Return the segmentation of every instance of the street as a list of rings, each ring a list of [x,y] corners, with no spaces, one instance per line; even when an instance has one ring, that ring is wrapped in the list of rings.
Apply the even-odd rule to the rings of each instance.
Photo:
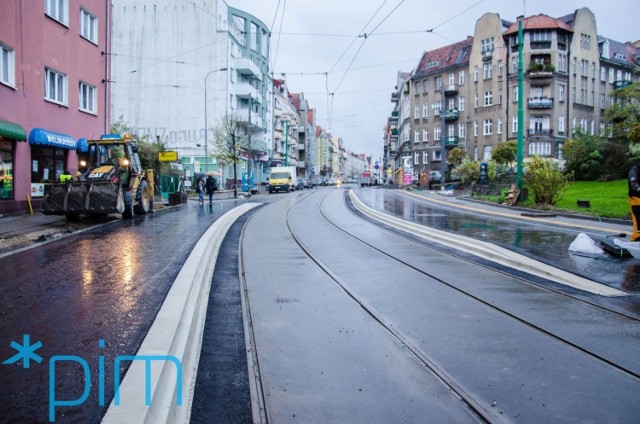
[[[201,351],[193,394],[184,396],[185,404],[176,408],[193,422],[545,422],[634,422],[639,410],[640,368],[635,360],[640,355],[637,277],[619,275],[638,266],[634,260],[576,259],[566,255],[566,245],[580,230],[570,222],[529,222],[521,218],[495,216],[478,207],[474,211],[400,191],[375,188],[347,190],[333,187],[215,202],[212,208],[190,204],[127,221],[119,221],[0,258],[3,271],[0,304],[0,355],[5,361],[17,352],[10,344],[28,334],[32,343],[41,342],[41,362],[3,364],[0,422],[48,422],[51,410],[51,356],[72,355],[87,359],[92,389],[84,402],[54,409],[55,422],[100,422],[113,400],[114,357],[137,353],[181,268],[201,236],[220,216],[249,201],[258,203],[231,226],[217,256],[203,329],[188,346]],[[490,242],[493,233],[502,239],[495,242],[520,253],[531,270],[538,260],[587,277],[606,294],[597,294],[473,256],[471,252],[429,240],[402,227],[376,221],[356,206],[359,202],[411,222],[429,221],[430,225]],[[56,368],[53,399],[80,399],[87,374],[79,363],[62,363]],[[96,372],[102,357],[105,373]],[[603,265],[605,272],[586,271]]]

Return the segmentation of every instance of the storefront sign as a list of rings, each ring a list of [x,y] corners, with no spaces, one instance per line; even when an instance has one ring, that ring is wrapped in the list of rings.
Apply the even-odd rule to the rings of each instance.
[[[44,189],[45,185],[40,183],[32,183],[31,186],[31,196],[32,198],[43,197],[44,195]]]
[[[176,151],[165,151],[163,152],[158,152],[158,157],[160,162],[170,162],[177,161],[178,159],[178,152]]]

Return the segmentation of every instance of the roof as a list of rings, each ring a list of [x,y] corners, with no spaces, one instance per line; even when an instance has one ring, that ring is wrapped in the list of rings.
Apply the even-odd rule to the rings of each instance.
[[[522,20],[523,24],[522,25],[523,31],[528,31],[542,29],[559,29],[573,32],[572,26],[560,19],[553,18],[543,14],[532,16]],[[504,34],[504,36],[518,32],[518,22],[514,22],[507,30]]]
[[[459,42],[431,51],[425,52],[422,57],[419,64],[414,73],[414,78],[428,75],[456,65],[468,64],[473,38],[469,37],[463,41]]]
[[[602,49],[601,52],[601,58],[610,62],[628,66],[640,66],[640,63],[636,62],[636,56],[638,56],[638,49],[634,47],[631,43],[622,43],[602,36],[598,36],[598,40],[599,44],[605,41],[608,43],[609,49],[609,58],[602,56]]]

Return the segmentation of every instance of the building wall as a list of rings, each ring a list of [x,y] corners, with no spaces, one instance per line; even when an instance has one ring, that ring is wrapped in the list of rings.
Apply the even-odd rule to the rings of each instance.
[[[101,53],[107,51],[108,9],[106,0],[68,0],[66,22],[62,23],[46,15],[43,1],[3,0],[0,15],[0,42],[14,51],[15,67],[15,84],[11,86],[0,84],[0,118],[16,123],[24,128],[28,136],[34,127],[66,134],[76,140],[80,138],[97,138],[108,131],[108,110],[105,106],[106,92],[104,81],[109,79],[108,56]],[[27,196],[31,191],[31,146],[27,143],[17,142],[14,151],[14,199],[0,201],[0,213],[24,210]],[[45,67],[66,75],[66,102],[60,104],[45,100]],[[95,113],[79,111],[79,85],[81,81],[96,88]],[[80,36],[80,13],[81,7],[97,19],[96,44]],[[74,172],[79,167],[75,150],[66,150],[66,166]]]

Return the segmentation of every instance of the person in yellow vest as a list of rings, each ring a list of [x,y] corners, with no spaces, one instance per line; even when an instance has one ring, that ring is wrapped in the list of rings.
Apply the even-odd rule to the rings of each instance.
[[[640,165],[635,165],[630,168],[628,175],[628,189],[629,203],[631,211],[631,216],[633,224],[633,231],[630,238],[630,241],[640,241],[640,232],[639,228],[640,220]]]
[[[72,180],[72,176],[68,169],[65,169],[61,175],[60,175],[59,179],[61,183],[65,183],[70,181]]]

